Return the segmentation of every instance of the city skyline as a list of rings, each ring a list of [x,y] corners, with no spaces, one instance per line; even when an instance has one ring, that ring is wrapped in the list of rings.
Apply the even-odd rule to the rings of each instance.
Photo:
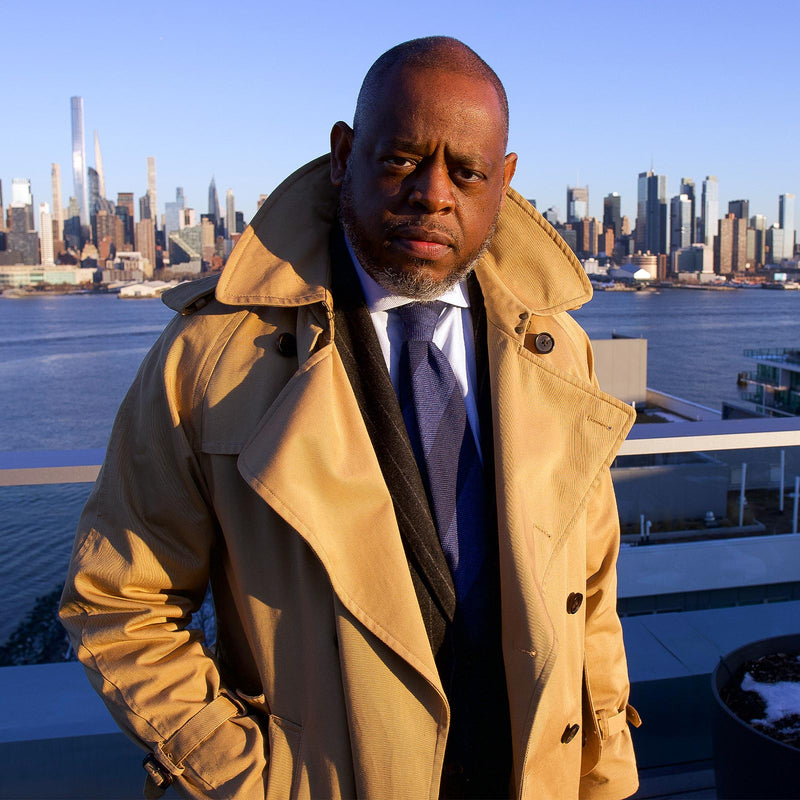
[[[725,15],[683,1],[673,4],[668,15],[626,0],[602,5],[569,1],[558,6],[516,3],[501,5],[488,16],[480,3],[464,2],[457,16],[440,7],[427,9],[424,20],[407,22],[392,12],[353,2],[345,7],[360,18],[358,27],[334,16],[333,10],[304,1],[275,13],[246,1],[237,22],[203,1],[190,13],[145,1],[138,9],[113,8],[114,47],[141,60],[158,79],[147,84],[131,108],[125,59],[63,58],[57,70],[34,58],[13,83],[6,107],[16,111],[0,128],[0,178],[8,187],[14,177],[30,177],[35,198],[51,200],[51,165],[57,162],[66,177],[72,169],[68,98],[83,97],[84,139],[96,131],[103,144],[103,171],[109,199],[119,192],[147,193],[147,156],[158,164],[159,220],[177,187],[183,187],[187,205],[203,212],[209,178],[215,175],[223,191],[232,188],[247,221],[252,217],[260,194],[268,193],[295,168],[327,150],[329,128],[338,118],[350,121],[362,75],[381,50],[410,37],[446,32],[465,40],[493,66],[507,87],[511,109],[510,148],[521,155],[513,186],[543,211],[553,205],[566,220],[566,186],[589,186],[588,215],[603,219],[603,197],[615,192],[621,196],[621,213],[636,220],[637,176],[651,167],[657,175],[667,175],[667,199],[680,194],[681,178],[690,178],[697,187],[696,203],[706,175],[718,176],[720,216],[733,199],[748,198],[751,212],[764,215],[769,225],[779,222],[778,196],[800,191],[800,166],[794,143],[800,139],[794,74],[784,67],[800,12],[793,4],[768,0],[754,14],[743,1],[727,5]],[[100,41],[103,34],[101,4],[78,2],[74,9],[46,1],[37,11],[13,6],[3,12],[13,36],[3,49],[12,63],[26,63],[26,49],[35,38],[38,47],[64,53],[63,33],[77,9],[85,23],[83,37]],[[725,63],[738,48],[747,53],[745,75],[728,80]],[[64,207],[73,191],[69,179],[62,181]],[[217,66],[198,71],[206,53]],[[662,52],[661,59],[644,59],[647,51]],[[682,48],[687,58],[669,56]]]

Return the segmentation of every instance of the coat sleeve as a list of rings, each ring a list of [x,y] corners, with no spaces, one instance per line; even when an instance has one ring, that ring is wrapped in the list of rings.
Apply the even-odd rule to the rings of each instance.
[[[204,647],[201,633],[186,626],[200,605],[208,585],[210,556],[217,528],[202,476],[183,418],[180,398],[191,396],[190,378],[181,371],[181,346],[165,334],[144,362],[118,413],[101,473],[80,520],[59,615],[92,683],[123,730],[156,758],[155,773],[168,772],[181,796],[192,798],[264,797],[266,768],[264,737],[257,723],[225,689],[214,659]]]
[[[587,574],[585,646],[586,662],[585,673],[588,710],[593,729],[596,762],[581,779],[580,798],[587,800],[619,800],[633,794],[638,786],[638,776],[628,722],[638,726],[639,718],[632,706],[628,705],[629,683],[621,624],[616,611],[617,591],[616,563],[619,549],[619,526],[617,509],[609,469],[604,468],[588,508],[587,531]]]

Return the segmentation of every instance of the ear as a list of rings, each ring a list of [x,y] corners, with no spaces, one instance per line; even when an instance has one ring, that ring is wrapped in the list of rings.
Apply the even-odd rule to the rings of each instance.
[[[517,154],[512,152],[506,155],[504,160],[503,175],[503,188],[500,200],[501,209],[512,178],[515,172],[517,161]]]
[[[331,143],[331,181],[334,186],[341,186],[345,174],[353,143],[353,129],[344,122],[340,121],[335,123],[331,131],[330,139]]]
[[[504,166],[503,187],[503,196],[507,192],[512,178],[515,172],[517,161],[517,154],[512,152],[505,156]]]

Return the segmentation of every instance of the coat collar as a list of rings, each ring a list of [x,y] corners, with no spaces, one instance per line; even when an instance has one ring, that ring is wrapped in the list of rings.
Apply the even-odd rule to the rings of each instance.
[[[318,158],[293,173],[273,192],[259,210],[230,257],[216,289],[217,300],[230,305],[266,305],[293,306],[319,302],[329,303],[330,264],[328,259],[320,259],[319,254],[328,252],[329,235],[337,214],[338,190],[330,184],[328,155]],[[547,316],[579,307],[591,298],[592,289],[583,269],[566,243],[533,207],[513,189],[508,190],[498,221],[497,230],[490,247],[475,269],[479,279],[494,297],[498,312],[511,308],[517,315],[522,308],[530,314]]]

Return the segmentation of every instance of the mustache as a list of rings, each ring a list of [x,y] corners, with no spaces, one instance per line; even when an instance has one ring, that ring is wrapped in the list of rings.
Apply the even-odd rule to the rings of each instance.
[[[434,220],[426,221],[418,217],[408,216],[406,217],[396,217],[383,223],[383,233],[390,236],[398,232],[412,229],[429,233],[437,233],[447,237],[454,242],[457,238],[452,230],[447,226]]]

